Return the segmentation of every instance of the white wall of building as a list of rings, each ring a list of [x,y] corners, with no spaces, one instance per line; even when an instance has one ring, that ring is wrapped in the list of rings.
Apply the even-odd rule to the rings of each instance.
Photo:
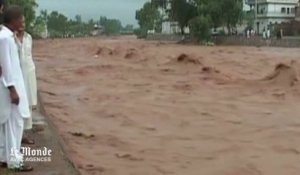
[[[300,0],[299,0],[298,7],[297,5],[296,12],[296,20],[299,21],[300,21]]]
[[[166,21],[162,23],[162,34],[174,34],[181,33],[181,30],[178,24],[178,22],[170,21]],[[189,34],[190,32],[189,28],[187,26],[184,30],[185,34]]]
[[[243,2],[243,10],[245,11],[249,11],[250,10],[250,6],[247,4],[245,0]]]
[[[295,15],[295,9],[296,5],[294,4],[262,4],[258,6],[258,17],[262,16],[275,17],[294,17]]]
[[[179,33],[180,31],[179,26],[178,28],[178,24],[179,23],[170,21],[166,21],[162,23],[162,33],[165,34],[170,34]]]
[[[255,29],[260,33],[262,33],[263,29],[266,29],[271,26],[275,24],[279,24],[284,22],[288,22],[294,19],[295,19],[296,14],[295,9],[298,4],[298,0],[258,0],[257,9],[257,18],[255,22]]]

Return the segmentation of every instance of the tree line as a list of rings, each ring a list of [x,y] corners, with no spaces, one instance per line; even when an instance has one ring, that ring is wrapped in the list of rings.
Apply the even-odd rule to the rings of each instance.
[[[67,37],[69,36],[78,37],[90,35],[91,31],[95,30],[95,24],[103,35],[117,35],[122,32],[127,33],[133,32],[133,25],[128,25],[123,27],[120,20],[116,19],[110,19],[101,15],[98,20],[91,19],[88,21],[84,21],[80,15],[76,15],[74,19],[69,18],[63,14],[56,11],[48,12],[47,10],[43,10],[38,14],[36,13],[36,9],[38,5],[35,0],[7,0],[7,6],[14,4],[23,7],[26,19],[26,27],[27,31],[31,33],[33,36],[38,37],[45,31],[47,30],[50,37]]]
[[[195,38],[200,41],[206,41],[210,39],[211,35],[211,29],[215,29],[219,27],[226,27],[229,34],[235,28],[237,24],[243,20],[245,15],[243,12],[243,0],[151,0],[151,2],[146,2],[142,8],[136,12],[136,18],[140,27],[139,31],[137,33],[144,36],[147,35],[148,30],[154,30],[160,33],[161,29],[161,23],[164,21],[174,21],[178,22],[179,27],[181,31],[181,34],[184,34],[184,28],[189,27],[191,36]]]
[[[70,19],[64,15],[56,11],[49,13],[44,9],[36,18],[33,23],[34,28],[33,33],[40,33],[45,30],[44,27],[46,26],[49,33],[50,37],[80,37],[89,35],[93,30],[101,30],[102,34],[109,35],[115,35],[120,34],[123,28],[121,22],[116,19],[109,19],[105,17],[101,16],[98,20],[91,19],[87,22],[83,21],[81,15],[76,15],[74,19]]]

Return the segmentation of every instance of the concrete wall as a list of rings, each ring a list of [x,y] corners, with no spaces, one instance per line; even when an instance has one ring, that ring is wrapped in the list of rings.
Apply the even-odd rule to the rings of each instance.
[[[165,41],[175,42],[179,42],[179,41],[183,40],[184,37],[180,35],[174,35],[158,34],[150,34],[147,36],[147,40]]]
[[[267,30],[270,27],[275,26],[273,25],[278,24],[287,23],[291,21],[291,19],[274,18],[273,18],[270,18],[266,19],[257,19],[256,22],[256,28],[254,29],[259,30],[259,34],[262,34],[264,28],[265,29]],[[259,29],[257,29],[257,24],[259,21]]]
[[[258,3],[287,3],[285,4],[292,3],[296,3],[299,1],[297,0],[257,0]],[[255,2],[255,0],[251,0],[254,2]]]
[[[213,38],[213,42],[217,45],[225,45],[246,46],[255,46],[259,47],[261,46],[282,47],[295,47],[300,48],[300,37],[286,37],[280,40],[274,39],[267,40],[263,40],[262,37],[256,37],[248,38],[241,36],[218,36]],[[156,34],[152,34],[154,35],[149,35],[147,36],[147,40],[163,41],[179,43],[186,44],[197,44],[197,43],[194,39],[187,37],[183,38],[182,36],[178,35],[172,35]]]
[[[223,37],[216,37],[214,38],[214,42],[218,45],[233,45],[252,46],[263,46],[282,47],[300,47],[300,39],[298,38],[299,39],[288,38],[279,40],[275,39],[268,40],[264,40],[260,37],[253,37],[248,39],[248,38],[237,36],[225,36]]]

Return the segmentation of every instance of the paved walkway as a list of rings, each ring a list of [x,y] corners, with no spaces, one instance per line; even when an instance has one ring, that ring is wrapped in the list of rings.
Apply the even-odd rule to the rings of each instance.
[[[34,117],[35,121],[34,122],[44,126],[44,131],[32,133],[31,135],[35,140],[36,144],[30,148],[35,148],[40,149],[45,147],[52,150],[53,154],[51,158],[51,162],[43,163],[45,162],[38,163],[34,162],[29,164],[34,167],[34,171],[29,173],[12,173],[5,169],[0,169],[0,175],[12,175],[16,174],[25,175],[77,175],[79,174],[72,165],[73,164],[69,161],[63,148],[63,144],[51,122],[45,118],[42,114],[43,109],[42,104],[39,108],[39,111],[35,112]]]

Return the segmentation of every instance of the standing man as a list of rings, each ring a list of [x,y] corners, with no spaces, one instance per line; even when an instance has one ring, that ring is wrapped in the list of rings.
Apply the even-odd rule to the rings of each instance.
[[[5,162],[2,156],[1,158],[1,155],[4,155],[4,143],[3,143],[0,141],[0,164],[1,164],[0,166],[2,166],[3,162]],[[0,15],[2,18],[1,14],[2,15],[4,7],[4,0],[0,0]],[[1,140],[5,139],[4,138],[4,134],[1,128],[1,125],[0,127],[0,139]],[[1,78],[2,72],[1,68],[1,64],[0,66],[0,80]],[[1,20],[0,23],[0,32],[2,28],[2,26],[1,22],[2,22]],[[1,89],[1,83],[0,85],[0,91]],[[1,90],[0,92],[0,98],[1,96]],[[0,103],[0,108],[1,106],[1,101]]]
[[[30,139],[27,133],[25,132],[32,129],[32,111],[33,107],[37,105],[37,84],[35,66],[32,56],[32,39],[31,35],[26,32],[25,31],[25,22],[22,27],[18,30],[17,35],[17,41],[19,48],[19,53],[20,57],[21,67],[23,74],[25,85],[26,90],[28,98],[30,109],[31,114],[30,118],[26,119],[25,118],[25,123],[24,127],[25,131],[23,136],[22,143],[27,144],[34,144],[34,140]],[[25,21],[25,19],[22,20]]]
[[[0,160],[4,161],[9,169],[19,172],[33,171],[32,167],[24,165],[23,156],[20,151],[24,125],[24,118],[30,118],[30,113],[28,100],[19,58],[18,49],[14,32],[21,28],[24,22],[22,7],[16,6],[12,6],[4,11],[3,18],[4,25],[0,33],[0,63],[2,70],[2,75],[0,81],[0,129],[4,139],[0,139],[0,145],[4,145],[4,150],[0,156]]]
[[[4,0],[0,0],[0,15],[4,14],[3,13],[4,7]],[[1,67],[0,65],[0,78],[2,73]],[[2,28],[1,20],[0,23],[0,32]]]
[[[264,40],[267,39],[267,35],[265,27],[263,30],[263,38]]]
[[[248,40],[250,37],[250,29],[248,29],[246,33]]]
[[[271,34],[270,29],[268,26],[267,33],[267,39],[270,39],[271,38]]]

